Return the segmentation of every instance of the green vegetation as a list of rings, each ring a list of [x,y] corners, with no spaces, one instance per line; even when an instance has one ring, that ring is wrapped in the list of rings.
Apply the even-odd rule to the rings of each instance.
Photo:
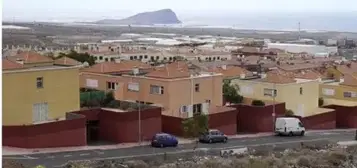
[[[251,104],[251,105],[256,106],[265,106],[265,102],[264,102],[261,100],[253,100]]]
[[[207,115],[199,114],[200,115],[195,115],[194,117],[186,119],[183,122],[182,120],[182,124],[184,132],[185,137],[197,137],[202,133],[206,132],[208,129],[208,117]]]
[[[243,101],[243,97],[242,96],[238,94],[239,89],[238,85],[235,85],[231,84],[230,80],[224,80],[223,85],[223,96],[225,100],[226,101],[232,103],[241,103]]]
[[[67,57],[68,57],[78,61],[82,63],[87,62],[90,66],[95,64],[95,58],[91,56],[87,53],[77,53],[76,51],[72,50],[71,49],[70,53],[66,54],[64,53],[60,53],[58,57],[56,58]]]
[[[83,91],[86,89],[82,89],[82,92],[80,94],[80,99],[81,107],[95,108],[104,107],[109,108],[113,108],[130,111],[137,110],[138,110],[140,105],[140,109],[145,109],[149,107],[149,105],[145,104],[141,104],[134,102],[129,102],[116,100],[113,92],[109,92],[105,93],[104,91],[93,90]]]
[[[285,116],[294,116],[294,112],[290,109],[286,109],[285,112]]]

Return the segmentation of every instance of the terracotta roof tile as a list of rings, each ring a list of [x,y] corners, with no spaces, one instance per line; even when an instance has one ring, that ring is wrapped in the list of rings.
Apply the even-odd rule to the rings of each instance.
[[[23,68],[23,65],[19,63],[15,62],[5,58],[3,58],[2,61],[2,69],[4,70],[8,70],[19,69]]]
[[[60,58],[55,60],[54,63],[54,64],[59,65],[64,65],[73,66],[80,65],[82,64],[78,61],[68,57],[62,57]]]
[[[353,86],[357,86],[357,76],[353,74],[346,74],[344,77],[344,83],[343,81],[342,85]]]
[[[134,69],[135,67],[141,69],[150,69],[151,67],[150,65],[143,63],[139,61],[123,61],[119,63],[113,62],[105,62],[93,65],[92,67],[82,69],[81,71],[97,73],[108,73],[121,72],[130,71]]]
[[[53,62],[53,59],[49,58],[51,57],[44,56],[38,53],[31,51],[25,51],[27,52],[22,52],[12,57],[8,57],[13,61],[16,61],[18,59],[22,59],[26,65],[27,62],[28,63],[42,63]]]
[[[303,71],[301,72],[295,73],[295,78],[306,79],[315,80],[321,78],[323,75],[318,72],[310,70],[305,70],[307,71]]]
[[[357,72],[357,63],[355,62],[351,62],[351,63],[343,65],[341,65],[337,66],[337,70],[341,72],[343,74],[351,74]]]
[[[294,78],[287,75],[282,75],[276,72],[271,71],[266,74],[267,75],[265,79],[264,77],[262,80],[264,82],[272,83],[281,84],[296,83],[296,80]]]
[[[173,62],[175,63],[167,64],[163,67],[160,67],[151,72],[145,75],[148,77],[157,78],[171,79],[178,78],[183,78],[190,77],[190,73],[187,64],[183,62]]]

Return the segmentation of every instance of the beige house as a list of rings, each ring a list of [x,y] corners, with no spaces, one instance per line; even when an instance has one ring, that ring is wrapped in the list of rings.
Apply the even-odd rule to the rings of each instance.
[[[137,62],[137,66],[132,66],[132,70],[124,69],[120,69],[119,64],[124,65],[128,65],[125,63],[111,63],[111,68],[107,67],[106,71],[99,71],[105,69],[104,67],[98,68],[100,64],[96,65],[96,73],[94,68],[89,68],[82,71],[80,77],[81,88],[90,88],[107,91],[112,90],[114,91],[116,99],[120,100],[133,101],[149,104],[154,104],[163,107],[163,114],[173,116],[185,118],[191,116],[195,113],[208,113],[210,107],[221,106],[222,104],[222,82],[223,78],[222,74],[214,73],[198,73],[194,74],[190,72],[186,63],[182,62],[177,62],[156,68],[148,67],[148,65],[143,63]]]
[[[286,108],[291,110],[297,115],[304,117],[306,117],[323,113],[329,112],[332,110],[321,108],[320,109],[318,104],[319,96],[319,86],[320,82],[319,79],[311,79],[310,75],[305,76],[301,74],[295,74],[294,76],[290,76],[287,74],[283,74],[276,72],[271,72],[262,76],[262,78],[254,79],[235,79],[231,82],[239,86],[241,95],[247,98],[260,100],[264,100],[280,102],[285,102]]]

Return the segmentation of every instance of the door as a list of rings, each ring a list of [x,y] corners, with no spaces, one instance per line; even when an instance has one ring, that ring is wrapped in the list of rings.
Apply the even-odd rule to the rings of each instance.
[[[35,123],[38,122],[47,121],[48,119],[48,112],[49,114],[48,107],[48,103],[44,102],[46,103],[37,103],[33,104],[33,117],[32,121]]]

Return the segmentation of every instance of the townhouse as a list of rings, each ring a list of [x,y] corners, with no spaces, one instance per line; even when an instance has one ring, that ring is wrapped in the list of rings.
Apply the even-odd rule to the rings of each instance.
[[[115,98],[119,100],[132,101],[149,104],[154,104],[163,108],[163,115],[187,118],[192,116],[196,113],[209,113],[209,108],[213,106],[222,106],[222,82],[223,78],[222,74],[207,72],[191,72],[188,66],[185,62],[176,62],[160,67],[152,67],[144,63],[137,61],[124,61],[120,63],[111,62],[98,64],[91,67],[82,69],[80,75],[81,87],[107,91],[113,91],[115,94]]]
[[[2,59],[3,79],[3,125],[7,126],[14,125],[28,125],[60,120],[64,118],[67,112],[79,110],[80,106],[79,101],[79,66],[64,66],[54,65],[54,61],[48,57],[32,52],[22,52],[22,53],[12,57],[6,57]]]
[[[286,108],[291,110],[297,115],[304,117],[306,117],[329,112],[329,109],[319,108],[318,100],[319,98],[319,83],[321,78],[317,72],[311,71],[306,71],[298,73],[288,73],[277,70],[268,72],[267,74],[262,74],[260,78],[247,78],[235,79],[230,82],[239,85],[239,93],[243,96],[247,98],[261,100],[273,101],[280,102],[285,102]]]

